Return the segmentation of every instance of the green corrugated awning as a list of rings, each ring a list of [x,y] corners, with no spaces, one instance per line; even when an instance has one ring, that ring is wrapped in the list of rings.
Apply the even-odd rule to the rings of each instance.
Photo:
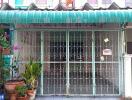
[[[132,10],[99,10],[81,11],[28,11],[16,10],[12,10],[10,11],[0,11],[0,23],[13,23],[22,24],[39,23],[119,23],[132,22]]]

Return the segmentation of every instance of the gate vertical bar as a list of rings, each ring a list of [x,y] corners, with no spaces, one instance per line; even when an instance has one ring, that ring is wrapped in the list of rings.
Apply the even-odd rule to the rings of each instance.
[[[95,76],[95,33],[96,32],[92,31],[92,76],[93,90],[93,95],[94,97],[96,93],[96,89]]]
[[[15,42],[14,41],[14,37],[17,30],[15,30],[15,26],[16,25],[12,24],[11,23],[10,28],[11,40],[11,44],[12,46]],[[11,52],[13,52],[12,50]]]
[[[41,87],[40,90],[41,88],[40,92],[42,96],[43,94],[43,70],[44,64],[43,66],[44,56],[44,51],[43,53],[44,47],[44,34],[41,30],[41,66],[42,64],[41,69],[42,67],[41,72]]]
[[[69,95],[69,85],[70,87],[69,78],[69,31],[66,31],[66,94]]]
[[[125,55],[121,55],[121,88],[120,86],[121,90],[120,88],[121,93],[120,91],[121,94],[126,94],[124,93],[125,87],[124,83],[125,85],[124,80],[125,82],[124,75],[124,57],[123,56]],[[120,39],[121,43],[121,48],[122,52],[120,53],[125,54],[125,51],[126,47],[125,49],[126,45],[126,36],[125,32],[126,32],[124,25],[122,25],[121,28],[121,41]],[[125,43],[125,44],[124,45],[124,43]]]
[[[120,62],[121,58],[120,59],[121,55],[121,48],[120,50],[121,45],[119,44],[121,44],[120,37],[120,31],[118,31],[118,58],[119,66],[118,64],[119,76],[119,95],[121,91],[121,69],[120,71],[121,67],[121,60]]]

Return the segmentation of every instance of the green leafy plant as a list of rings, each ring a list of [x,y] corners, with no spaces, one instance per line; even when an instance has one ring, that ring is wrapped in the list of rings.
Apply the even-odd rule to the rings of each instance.
[[[35,85],[36,80],[38,80],[38,78],[41,73],[41,64],[39,63],[35,63],[31,61],[29,62],[31,63],[26,64],[25,67],[25,71],[26,72],[22,73],[22,77],[23,77],[27,85],[28,89],[35,89],[36,85],[35,87],[36,83]]]
[[[3,51],[5,48],[9,48],[9,39],[8,41],[7,36],[2,28],[1,30],[0,28],[0,77],[1,83],[5,83],[4,82],[7,77],[9,77],[10,72],[8,68],[4,67],[4,61],[3,58],[4,60]]]
[[[24,97],[26,94],[27,87],[25,86],[16,86],[16,90],[18,94],[19,97]]]
[[[10,45],[6,35],[5,34],[4,30],[2,29],[0,29],[0,46],[2,46],[4,48],[8,48],[9,46]]]

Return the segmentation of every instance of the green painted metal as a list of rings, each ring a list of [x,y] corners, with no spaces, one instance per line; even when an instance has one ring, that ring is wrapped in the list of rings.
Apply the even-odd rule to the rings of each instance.
[[[11,57],[11,55],[4,55],[4,67],[10,67]]]
[[[67,30],[66,35],[66,48],[67,46],[66,53],[66,59],[67,57],[66,64],[66,94],[69,95],[70,82],[69,77],[70,79],[69,69],[70,71],[69,64],[69,32]]]
[[[40,78],[41,86],[41,90],[40,88],[41,92],[40,90],[41,95],[43,95],[43,77],[45,76],[43,74],[44,70],[43,72],[44,68],[44,63],[43,65],[44,57],[44,50],[43,52],[44,48],[44,35],[42,31],[41,34],[41,62],[42,66],[41,73],[41,80]]]
[[[95,97],[96,93],[96,88],[95,75],[95,69],[96,71],[95,66],[95,33],[96,32],[92,31],[92,76],[93,80],[92,78],[93,86],[93,94]]]
[[[33,28],[35,29],[31,28],[23,28],[19,29],[21,28],[17,29],[19,28],[15,29],[18,31],[50,31],[48,30],[53,31],[66,31],[67,29],[58,29],[60,30],[56,29],[43,29]],[[85,31],[89,32],[93,30],[93,29],[83,29],[77,28],[79,29],[68,29],[69,32],[70,31]],[[94,29],[95,32],[96,31],[116,31],[121,29],[112,29],[114,30],[108,29]]]
[[[121,94],[124,94],[125,87],[124,76],[124,57],[123,56],[125,55],[122,55],[121,58],[121,68],[120,66],[121,72],[121,85],[120,83],[121,87],[120,86],[121,90],[120,88],[121,91]],[[125,54],[126,50],[125,52],[126,46],[126,44],[124,46],[124,43],[126,43],[126,35],[125,37],[126,33],[126,31],[124,26],[123,24],[121,31],[120,29],[121,33],[121,51],[122,49],[121,53],[124,54]]]
[[[121,69],[120,71],[121,67],[121,58],[120,60],[121,55],[120,57],[122,50],[121,52],[121,48],[120,50],[121,45],[119,45],[123,43],[119,40],[122,38],[119,38],[120,36],[120,31],[118,31],[118,57],[119,67],[118,69],[119,73],[119,83],[118,81],[119,87],[119,94],[122,94],[120,93],[121,91]]]
[[[10,25],[10,32],[11,44],[12,46],[14,43],[14,38],[15,34],[14,36],[15,29],[14,31],[14,25]],[[13,50],[11,50],[11,53],[13,53]]]
[[[0,11],[0,23],[18,23],[23,24],[40,23],[119,23],[132,22],[132,10],[98,10],[80,11],[27,11],[14,10],[10,11]]]

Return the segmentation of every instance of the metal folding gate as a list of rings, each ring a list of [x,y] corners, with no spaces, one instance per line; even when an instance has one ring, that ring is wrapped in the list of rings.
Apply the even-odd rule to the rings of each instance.
[[[52,31],[22,32],[18,33],[22,39],[19,41],[23,43],[23,46],[21,54],[22,56],[23,54],[23,59],[25,58],[27,62],[27,57],[29,57],[29,54],[34,57],[36,61],[40,61],[41,59],[42,66],[43,64],[41,76],[39,84],[39,90],[41,95],[76,95],[87,96],[92,95],[90,96],[103,95],[119,95],[121,91],[121,64],[120,57],[122,51],[121,44],[122,46],[121,34],[119,34],[120,30],[103,30],[79,31],[75,30],[76,31],[63,30],[65,31],[58,30]]]
[[[43,88],[43,92],[46,96],[46,94],[51,95],[108,95],[114,95],[119,94],[120,82],[120,74],[119,76],[120,67],[119,69],[120,61],[119,57],[120,53],[119,51],[120,41],[118,31],[65,31],[57,31],[55,32],[46,32],[43,34],[44,38],[44,59]]]

